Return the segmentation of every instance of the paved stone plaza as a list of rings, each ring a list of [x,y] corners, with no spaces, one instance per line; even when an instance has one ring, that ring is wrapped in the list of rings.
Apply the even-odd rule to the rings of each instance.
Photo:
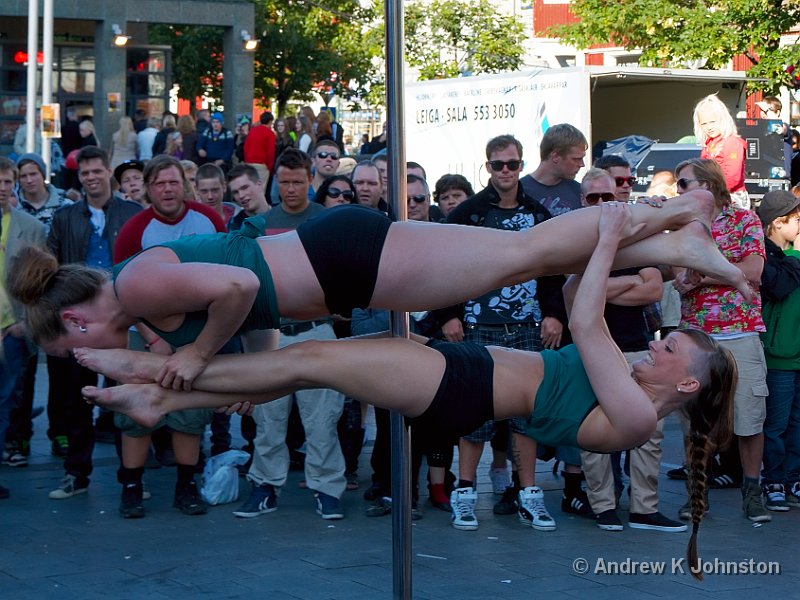
[[[207,516],[186,517],[171,506],[176,471],[166,468],[145,471],[145,481],[153,497],[145,502],[146,518],[124,521],[117,512],[121,487],[116,481],[117,459],[112,445],[97,445],[90,492],[59,502],[46,497],[63,475],[60,461],[50,456],[44,416],[37,418],[31,465],[25,469],[0,468],[0,482],[11,489],[11,499],[0,501],[0,599],[68,600],[237,598],[374,600],[392,597],[391,517],[366,518],[361,495],[369,480],[369,446],[362,457],[361,490],[346,492],[341,502],[347,517],[340,521],[324,521],[316,515],[310,491],[298,488],[302,473],[292,472],[276,512],[253,519],[237,519],[230,513],[238,504],[211,507]],[[773,514],[773,521],[758,528],[741,516],[738,490],[711,491],[711,514],[701,527],[700,554],[708,569],[722,569],[714,560],[744,562],[748,571],[780,567],[780,574],[714,574],[695,582],[682,559],[689,535],[625,529],[622,533],[601,531],[592,522],[560,513],[562,479],[552,475],[552,463],[540,464],[537,479],[559,528],[547,534],[520,526],[515,516],[495,517],[486,459],[479,468],[479,530],[472,532],[457,531],[449,525],[449,515],[424,504],[424,519],[413,523],[413,598],[418,599],[582,599],[711,598],[728,599],[764,597],[800,598],[798,547],[800,511]],[[661,478],[661,509],[672,518],[685,499],[683,483]],[[663,472],[680,461],[678,424],[672,419],[667,424]],[[36,405],[45,403],[46,380],[39,382]],[[602,570],[635,568],[639,573],[610,575]],[[624,495],[620,515],[626,522],[628,498]],[[249,492],[249,483],[240,478],[243,499]],[[665,571],[660,574],[640,573],[644,569]]]

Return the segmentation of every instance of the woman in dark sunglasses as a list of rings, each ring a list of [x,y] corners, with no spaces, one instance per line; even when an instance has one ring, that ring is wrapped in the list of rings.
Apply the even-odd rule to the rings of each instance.
[[[357,204],[357,197],[355,188],[350,178],[342,175],[335,175],[324,180],[318,189],[313,199],[314,202],[321,204],[327,208],[345,204]]]

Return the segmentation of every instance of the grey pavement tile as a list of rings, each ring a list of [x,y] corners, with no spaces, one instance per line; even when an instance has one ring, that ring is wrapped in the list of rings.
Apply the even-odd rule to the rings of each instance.
[[[70,561],[65,556],[57,554],[50,555],[21,555],[16,561],[0,564],[1,571],[19,580],[36,579],[46,576],[68,575],[87,571],[87,566],[79,563],[80,559],[76,557],[77,562]]]
[[[148,600],[173,600],[181,598],[187,598],[198,597],[195,590],[169,582],[161,580],[155,580],[144,577],[138,577],[129,581],[122,581],[114,585],[113,590],[113,594],[114,600],[140,600],[144,598]],[[106,599],[109,597],[109,589],[105,588]]]
[[[616,584],[610,584],[603,588],[594,589],[590,592],[592,600],[616,600],[628,598],[634,598],[642,600],[654,600],[659,597],[655,595],[648,590],[642,588],[635,590],[630,589],[625,583],[620,583]],[[569,590],[564,592],[568,595],[574,598],[586,599],[586,592],[582,590],[575,591]]]
[[[111,568],[97,569],[91,566],[86,570],[79,573],[59,575],[51,575],[47,578],[59,585],[69,588],[76,588],[84,586],[90,586],[86,589],[112,584],[114,585],[135,582],[138,578],[128,572]]]
[[[219,579],[219,580],[187,587],[199,596],[203,596],[220,600],[229,599],[246,598],[252,594],[252,589],[236,581],[232,581],[228,579]]]
[[[391,561],[391,553],[390,549],[368,549],[364,550],[356,549],[348,549],[345,551],[346,546],[339,546],[334,548],[328,549],[314,553],[302,552],[300,555],[300,559],[318,567],[326,569],[385,564]]]
[[[275,597],[285,599],[295,599],[300,597],[295,593],[290,594],[282,590],[279,591],[274,588],[275,584],[272,577],[267,576],[263,577],[250,577],[237,579],[237,583],[247,590],[250,594],[243,594],[243,597],[247,597],[255,591],[258,596],[271,599]]]
[[[335,583],[348,582],[362,586],[359,590],[359,598],[362,592],[376,591],[390,589],[392,584],[392,568],[390,564],[379,566],[375,565],[330,569],[319,571],[316,575],[320,581],[326,581]],[[417,571],[417,565],[412,565],[412,573]]]
[[[108,597],[108,592],[102,593],[79,588],[71,588],[57,584],[45,578],[29,582],[26,593],[15,598],[34,598],[37,600],[102,600]],[[11,595],[6,596],[4,592],[3,597],[13,598]]]
[[[573,574],[555,574],[550,576],[541,578],[530,578],[531,589],[543,592],[559,591],[566,592],[573,590],[581,590],[584,594],[591,595],[594,591],[604,588],[604,585]]]
[[[238,568],[246,574],[251,574],[257,577],[262,577],[289,572],[296,568],[297,562],[295,557],[269,558],[254,560],[251,555],[246,561],[241,561],[237,564]],[[323,571],[321,569],[316,569],[305,563],[307,572],[310,574]]]
[[[622,598],[639,598],[642,594],[646,594],[660,598],[679,598],[682,600],[708,600],[715,597],[712,590],[704,587],[699,588],[687,585],[691,576],[687,575],[676,578],[672,578],[664,576],[658,577],[654,576],[650,581],[644,582],[630,582],[625,586],[629,591],[619,596]]]
[[[202,561],[196,561],[192,560],[171,569],[167,577],[168,580],[185,586],[200,586],[218,581],[233,580],[244,573],[234,565],[226,564],[222,564],[218,561],[213,565],[203,564]]]

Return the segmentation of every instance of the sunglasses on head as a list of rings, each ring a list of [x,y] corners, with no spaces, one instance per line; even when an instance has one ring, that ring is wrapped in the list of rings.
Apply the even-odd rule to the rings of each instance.
[[[616,198],[615,194],[608,192],[604,193],[590,193],[584,195],[586,199],[589,204],[596,204],[601,201],[606,202],[612,201]]]
[[[315,155],[319,158],[323,159],[328,158],[332,158],[330,159],[335,160],[339,159],[339,154],[335,152],[320,151]]]
[[[690,183],[699,181],[696,179],[685,178],[681,178],[677,180],[677,187],[680,189],[687,189]]]
[[[616,176],[618,177],[614,177],[615,183],[617,187],[622,187],[626,183],[632,187],[636,182],[636,177],[631,176],[629,177],[620,177]]]
[[[501,172],[504,167],[508,167],[510,171],[517,171],[524,162],[520,160],[511,160],[507,161],[497,160],[493,160],[488,162],[488,164],[493,171]]]
[[[347,201],[352,201],[355,196],[351,190],[339,190],[334,188],[330,188],[327,193],[328,197],[336,199],[340,196],[344,197]]]
[[[413,201],[414,202],[418,204],[426,203],[428,196],[424,194],[420,194],[418,195],[408,196],[407,199],[409,203]]]

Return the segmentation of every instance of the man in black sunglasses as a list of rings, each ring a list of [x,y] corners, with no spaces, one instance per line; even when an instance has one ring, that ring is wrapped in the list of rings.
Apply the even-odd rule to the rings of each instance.
[[[629,202],[633,186],[636,182],[636,178],[632,174],[630,163],[624,157],[617,155],[607,155],[599,158],[595,161],[594,166],[601,169],[605,170],[614,180],[616,188],[615,191],[617,201]]]
[[[317,142],[312,152],[313,168],[314,174],[309,191],[309,199],[313,198],[316,192],[324,180],[336,174],[338,168],[340,164],[340,151],[338,146],[334,140],[324,139]]]
[[[407,174],[407,198],[408,206],[407,208],[408,220],[426,222],[430,222],[430,210],[431,206],[430,201],[431,198],[429,188],[425,180],[416,175]]]
[[[596,168],[592,168],[585,175],[581,183],[581,202],[582,206],[597,206],[603,203],[615,200],[615,180],[606,171]]]
[[[446,339],[454,342],[467,341],[532,351],[559,347],[566,317],[561,290],[563,279],[559,276],[539,278],[521,285],[510,286],[491,291],[460,306],[436,311]],[[459,479],[457,488],[451,495],[452,525],[459,530],[475,530],[478,525],[474,510],[477,497],[474,488],[474,475],[486,441],[491,441],[494,455],[490,475],[495,493],[503,496],[494,507],[495,514],[517,514],[520,520],[538,530],[551,532],[557,526],[544,505],[542,490],[535,485],[536,441],[522,434],[520,426],[506,421],[489,421],[477,430],[459,441]],[[523,191],[518,178],[523,169],[522,144],[510,134],[492,138],[487,144],[485,166],[490,178],[485,189],[464,201],[450,212],[447,222],[475,226],[509,230],[529,229],[552,217],[547,209]],[[509,445],[509,431],[513,431],[513,449],[517,463],[513,483],[509,479],[506,451]]]

